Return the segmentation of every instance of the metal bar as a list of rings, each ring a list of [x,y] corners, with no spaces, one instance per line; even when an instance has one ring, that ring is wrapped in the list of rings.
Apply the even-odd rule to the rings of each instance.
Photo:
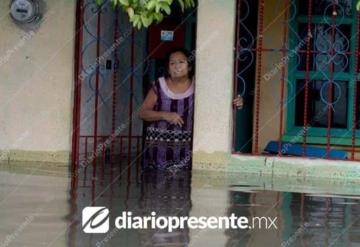
[[[310,77],[310,72],[309,74],[310,68],[310,57],[311,43],[310,45],[311,39],[311,30],[312,10],[312,0],[308,0],[308,11],[307,34],[307,45],[306,52],[307,50],[306,57],[306,74],[305,83],[304,104],[304,118],[303,123],[304,127],[303,142],[302,148],[303,146],[303,156],[305,156],[307,143],[307,135],[308,121],[307,117],[308,111],[307,106],[308,108],[308,100],[309,94],[308,96]]]
[[[334,73],[334,61],[333,63],[334,50],[333,46],[335,42],[335,31],[336,15],[335,17],[336,9],[336,4],[333,0],[332,3],[332,11],[333,11],[332,15],[332,19],[331,32],[332,32],[331,37],[331,49],[330,51],[331,61],[329,65],[330,73],[328,92],[327,113],[327,144],[326,148],[327,150],[326,154],[326,158],[330,158],[330,153],[331,145],[330,147],[331,137],[331,124],[332,120],[333,100],[333,93]]]
[[[284,63],[281,63],[281,88],[280,109],[280,115],[279,136],[279,144],[278,149],[279,147],[278,154],[280,156],[282,156],[282,140],[283,130],[284,112],[283,108],[284,106],[284,102],[285,74],[286,70],[285,65]],[[287,42],[287,36],[288,28],[287,24],[288,18],[289,0],[286,0],[284,5],[285,9],[284,17],[283,30],[283,43],[282,47],[283,49],[282,56],[285,57],[287,56],[287,52],[285,50]]]
[[[106,147],[105,145],[107,138],[103,137],[102,140],[102,164],[105,165]]]
[[[92,165],[93,173],[93,180],[96,176],[96,168],[97,154],[94,152],[92,156],[92,163],[93,167]],[[93,140],[95,144],[97,141],[97,137],[93,137],[94,140]]]
[[[122,153],[122,149],[123,149],[122,145],[123,143],[122,142],[123,136],[120,136],[120,149],[119,160],[121,164]]]
[[[255,111],[256,109],[255,116],[255,139],[254,143],[255,149],[254,153],[257,154],[259,153],[259,129],[260,107],[260,102],[261,84],[261,80],[262,74],[261,76],[262,62],[262,50],[261,52],[263,45],[263,32],[264,12],[265,2],[264,0],[260,0],[259,9],[259,18],[258,39],[258,47],[260,50],[257,54],[257,65],[256,86],[256,90]]]
[[[87,160],[88,146],[87,148],[88,144],[88,137],[85,137],[85,156],[84,154],[85,158],[85,165],[87,161]]]
[[[74,79],[75,83],[74,94],[73,120],[72,146],[72,168],[75,172],[79,164],[79,155],[80,117],[81,95],[82,77],[80,76],[82,65],[82,58],[80,54],[81,49],[83,41],[83,20],[84,2],[83,0],[79,0],[76,9],[76,22],[75,26],[76,30],[75,55],[74,53],[75,59],[74,68],[75,72],[74,74],[75,78]]]
[[[137,151],[136,149],[137,164],[136,169],[137,173],[137,177],[138,177],[140,165],[140,160],[142,160],[138,157],[140,157],[140,146],[141,138],[137,137],[136,136],[137,142]]]
[[[91,206],[95,206],[95,200],[96,184],[95,180],[94,178],[96,177],[94,177],[92,178],[91,189]]]
[[[133,92],[134,76],[135,48],[134,44],[135,38],[135,33],[134,28],[132,28],[131,37],[131,68],[130,87],[129,107],[129,120],[128,139],[128,163],[127,165],[129,166],[131,162],[131,155],[132,137],[131,139],[132,133],[132,123],[133,103]],[[129,174],[131,170],[132,169],[128,169]]]
[[[235,64],[234,62],[233,82],[233,98],[236,97],[238,90],[238,83],[237,79],[238,65],[239,63],[237,57],[238,57],[238,53],[240,49],[240,41],[239,37],[240,33],[240,25],[239,21],[241,12],[241,1],[243,0],[237,0],[236,16],[235,37],[235,47],[234,58]],[[236,151],[235,144],[236,146],[236,117],[237,109],[233,107],[232,117],[233,121],[232,142],[232,152]]]
[[[94,136],[93,155],[94,153],[93,165],[94,173],[96,169],[96,163],[97,157],[96,151],[97,147],[98,121],[98,110],[99,90],[99,79],[100,81],[99,75],[100,71],[99,70],[99,64],[96,64],[96,78],[95,99],[95,104],[94,125]],[[96,55],[96,61],[98,61],[100,56],[100,46],[101,26],[101,7],[98,7],[97,24],[97,34]]]
[[[280,48],[282,49],[272,48],[268,48],[256,49],[252,48],[251,51],[255,52],[259,51],[266,52],[289,52],[294,51],[290,49],[286,49]],[[340,54],[349,55],[351,55],[355,54],[360,55],[360,52],[356,52],[358,53],[347,51],[345,51]],[[326,52],[311,50],[310,49],[310,54],[327,54]],[[299,53],[308,53],[306,52],[308,51],[299,49],[299,50],[296,51]]]
[[[108,135],[97,135],[98,138],[109,138],[112,136]],[[94,136],[92,135],[81,135],[80,138],[84,138],[86,137],[91,138]],[[135,138],[142,137],[142,135],[132,135],[132,138]],[[116,139],[120,139],[120,136],[117,136]]]
[[[72,222],[70,225],[69,238],[70,242],[71,242],[75,243],[76,241],[77,232],[77,228],[78,228],[76,224],[73,220],[75,219],[77,210],[78,209],[77,204],[78,194],[78,190],[79,182],[78,175],[75,175],[71,177],[71,182],[69,194],[70,194],[70,215],[69,215]],[[78,172],[78,171],[79,170],[75,171]]]
[[[105,144],[106,138],[102,138],[101,140],[102,146],[102,162],[101,162],[102,164],[100,168],[101,172],[101,180],[100,182],[102,186],[104,181],[105,166],[106,162],[105,164],[106,159],[105,161],[105,156],[106,152],[105,154],[106,149]]]
[[[300,218],[301,224],[299,224],[303,227],[304,227],[305,217],[304,218],[305,214],[305,197],[304,193],[301,193],[301,197],[300,214]],[[303,232],[301,235],[301,246],[305,246],[304,243],[304,239],[303,239],[305,234]]]
[[[112,91],[112,136],[114,137],[115,133],[116,123],[116,103],[117,105],[116,99],[117,93],[116,95],[117,81],[118,66],[118,60],[119,62],[118,56],[118,52],[117,45],[116,45],[114,51],[114,60],[113,75],[112,80],[113,84]],[[116,44],[119,36],[119,22],[118,18],[119,12],[117,8],[114,13],[115,13],[114,28],[114,44]],[[111,160],[114,154],[114,139],[112,139],[111,145],[110,162],[112,166],[112,164]]]
[[[305,202],[305,197],[304,193],[301,193],[301,197],[300,212],[300,216],[301,222],[304,222],[304,218]]]
[[[353,111],[352,136],[351,156],[351,160],[355,160],[355,155],[356,135],[356,130],[358,122],[357,120],[358,116],[357,112],[358,108],[358,81],[359,61],[359,56],[355,55],[355,60],[354,83],[354,92],[353,107]],[[355,50],[355,54],[357,54],[359,53],[359,46],[360,38],[359,40],[360,24],[360,12],[357,12],[356,29],[356,35]]]

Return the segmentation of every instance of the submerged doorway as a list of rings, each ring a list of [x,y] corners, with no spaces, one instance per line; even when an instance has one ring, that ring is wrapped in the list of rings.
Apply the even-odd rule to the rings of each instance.
[[[152,80],[164,72],[164,58],[170,46],[181,46],[193,51],[195,46],[196,8],[183,13],[174,8],[172,14],[161,23],[142,30],[133,29],[129,22],[127,14],[119,10],[112,10],[109,0],[104,2],[101,6],[96,5],[96,0],[79,0],[77,4],[76,42],[75,53],[75,83],[72,152],[72,159],[73,167],[85,167],[89,165],[106,164],[136,164],[138,168],[141,164],[143,123],[138,117],[138,111],[142,103],[144,95],[147,91]],[[165,35],[173,33],[173,40],[161,40],[165,30]]]
[[[244,100],[244,106],[242,110],[237,110],[235,114],[234,123],[234,139],[233,148],[235,152],[248,153],[252,153],[253,149],[253,124],[254,98],[256,66],[256,58],[254,51],[257,45],[257,17],[258,1],[237,0],[235,35],[234,70],[234,88],[235,94],[240,94]]]

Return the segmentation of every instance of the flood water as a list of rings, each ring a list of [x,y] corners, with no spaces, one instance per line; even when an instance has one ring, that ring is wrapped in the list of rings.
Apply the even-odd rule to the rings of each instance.
[[[0,247],[7,246],[210,246],[218,247],[255,246],[360,246],[360,196],[356,189],[359,185],[327,181],[320,183],[312,183],[305,181],[297,181],[293,178],[284,179],[255,177],[217,172],[187,171],[175,172],[149,172],[143,173],[135,166],[130,168],[113,165],[98,165],[96,169],[88,168],[71,173],[67,166],[55,166],[47,164],[24,164],[0,165]],[[157,216],[208,217],[217,217],[228,216],[263,217],[274,219],[277,226],[248,229],[192,229],[186,227],[169,232],[165,229],[116,229],[114,223],[116,217],[121,216],[124,211],[140,216],[148,216],[155,211]],[[109,230],[105,233],[85,233],[82,224],[82,210],[89,206],[105,206],[109,211]]]

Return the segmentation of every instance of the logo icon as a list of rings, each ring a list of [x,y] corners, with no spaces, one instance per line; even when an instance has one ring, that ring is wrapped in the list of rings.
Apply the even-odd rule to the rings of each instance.
[[[82,227],[84,232],[87,233],[104,233],[108,232],[109,228],[109,210],[105,207],[85,207],[82,212]]]

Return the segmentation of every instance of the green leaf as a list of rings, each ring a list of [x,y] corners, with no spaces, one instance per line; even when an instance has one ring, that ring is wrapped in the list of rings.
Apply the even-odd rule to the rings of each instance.
[[[156,4],[155,0],[151,0],[146,4],[146,8],[149,10],[153,10],[155,8]]]
[[[133,18],[134,22],[138,23],[136,22],[140,21],[140,15],[136,14],[134,14]]]
[[[160,13],[161,8],[161,6],[162,8],[161,3],[156,3],[155,10],[156,13]]]
[[[162,15],[161,14],[159,21],[160,22],[163,20],[164,16]]]
[[[158,1],[163,2],[170,6],[172,4],[173,0],[160,0]]]
[[[161,15],[163,14],[160,13],[153,13],[153,16],[156,21],[159,22],[160,18],[161,20]]]
[[[136,26],[139,21],[138,19],[134,19],[131,21],[134,27]]]
[[[358,0],[358,3],[357,1],[356,7],[357,11],[360,11],[360,0]]]
[[[130,19],[132,19],[134,15],[134,9],[130,7],[126,9],[126,10],[128,14]]]
[[[185,0],[185,8],[188,8],[195,7],[195,3],[194,0]]]
[[[141,19],[144,26],[146,27],[150,26],[151,22],[152,24],[153,19],[150,17],[141,16]]]
[[[111,1],[111,7],[114,11],[115,7],[116,9],[117,1],[113,1],[115,0]]]
[[[162,9],[167,13],[165,14],[170,15],[171,14],[171,10],[169,6],[164,4],[163,6],[162,4]]]
[[[118,0],[120,3],[121,4],[125,6],[129,6],[129,0]]]
[[[137,28],[140,30],[142,26],[142,23],[139,21],[137,24]]]
[[[182,11],[184,11],[185,5],[184,6],[184,1],[182,0],[178,0],[179,5],[180,4]]]
[[[130,22],[131,22],[134,28],[148,27],[155,21],[158,23],[162,21],[164,17],[170,15],[172,11],[172,4],[174,0],[110,0],[113,7],[119,7],[128,14]],[[188,8],[195,6],[194,0],[177,0],[182,10],[183,11]],[[104,4],[104,0],[96,0],[96,4]]]

